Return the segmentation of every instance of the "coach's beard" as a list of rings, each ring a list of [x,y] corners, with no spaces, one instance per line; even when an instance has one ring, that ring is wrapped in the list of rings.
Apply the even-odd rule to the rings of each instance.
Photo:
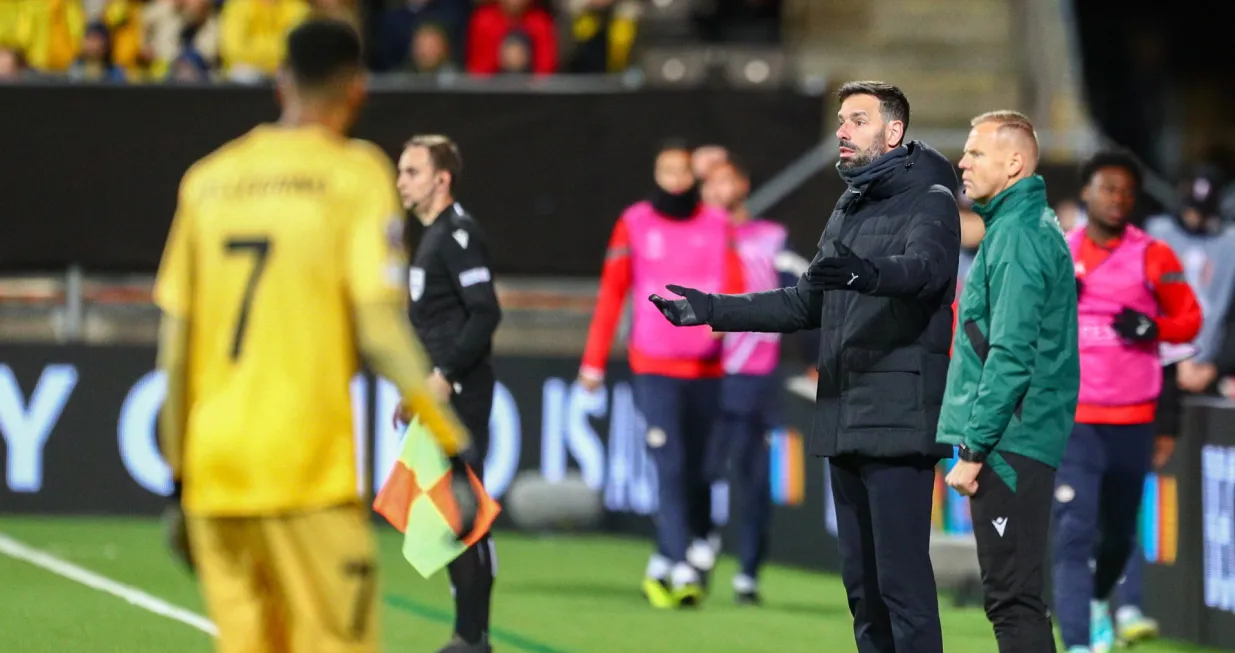
[[[842,159],[838,162],[839,166],[842,170],[850,170],[865,166],[871,163],[882,155],[884,148],[883,144],[876,142],[865,150],[859,150],[856,145],[850,141],[843,140],[839,142],[839,147],[848,148],[855,153],[848,159]]]

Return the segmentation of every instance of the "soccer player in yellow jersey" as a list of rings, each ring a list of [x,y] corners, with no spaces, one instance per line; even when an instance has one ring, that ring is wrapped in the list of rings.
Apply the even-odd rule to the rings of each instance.
[[[404,223],[391,162],[374,144],[346,138],[365,97],[361,44],[353,28],[336,21],[310,20],[290,33],[278,91],[283,110],[280,122],[258,127],[195,164],[182,179],[177,210],[156,284],[155,298],[163,312],[158,365],[167,374],[168,396],[160,420],[160,444],[171,467],[184,519],[171,519],[174,547],[179,523],[187,524],[187,540],[177,540],[199,575],[208,609],[219,628],[217,647],[221,653],[360,653],[378,650],[375,547],[357,473],[349,386],[363,356],[373,370],[397,384],[409,412],[418,414],[454,459],[469,458],[470,438],[453,412],[427,390],[430,365],[405,320],[407,260],[402,233]]]

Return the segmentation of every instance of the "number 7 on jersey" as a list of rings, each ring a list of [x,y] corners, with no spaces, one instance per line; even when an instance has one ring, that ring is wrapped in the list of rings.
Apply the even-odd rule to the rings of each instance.
[[[270,249],[270,238],[261,238],[230,239],[225,242],[226,252],[231,255],[247,255],[253,257],[253,266],[245,290],[240,311],[236,324],[231,349],[231,360],[238,360],[242,351],[242,346],[251,306],[255,293],[256,287],[265,268]]]

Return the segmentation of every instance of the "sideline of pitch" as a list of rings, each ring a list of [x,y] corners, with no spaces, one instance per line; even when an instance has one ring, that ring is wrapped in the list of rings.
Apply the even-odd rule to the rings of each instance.
[[[57,557],[34,548],[0,533],[0,553],[8,557],[28,563],[62,577],[123,600],[137,607],[152,613],[181,623],[213,636],[217,634],[217,627],[206,617],[174,605],[139,589],[113,580]]]
[[[113,580],[40,550],[0,533],[0,554],[35,566],[72,581],[118,598],[146,611],[182,623],[212,636],[217,636],[217,626],[204,616],[174,605],[139,589]],[[422,619],[447,624],[453,623],[453,617],[450,613],[423,605],[406,597],[388,595],[384,597],[384,602],[395,609]],[[548,645],[507,630],[495,629],[490,633],[493,639],[529,653],[565,653]]]

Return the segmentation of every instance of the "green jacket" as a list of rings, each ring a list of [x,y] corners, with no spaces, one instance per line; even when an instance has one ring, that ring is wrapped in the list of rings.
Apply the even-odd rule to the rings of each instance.
[[[976,452],[987,452],[991,466],[1015,490],[1015,474],[998,452],[1015,453],[1057,468],[1073,426],[1079,391],[1079,371],[1077,299],[1072,256],[1053,211],[1048,207],[1044,180],[1037,175],[1019,181],[984,205],[975,204],[975,210],[984,220],[987,230],[962,292],[937,441],[954,445],[963,443]]]

